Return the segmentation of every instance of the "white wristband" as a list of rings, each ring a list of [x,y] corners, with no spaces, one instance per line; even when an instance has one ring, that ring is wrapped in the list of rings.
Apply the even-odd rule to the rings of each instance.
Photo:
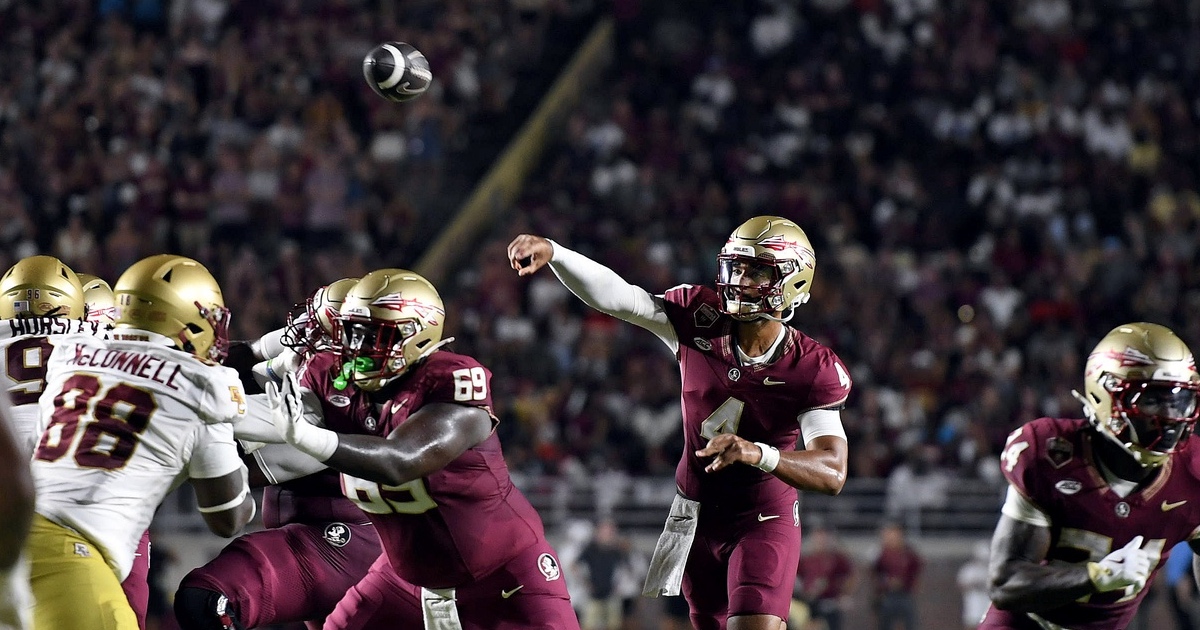
[[[294,438],[291,442],[297,449],[315,458],[320,462],[324,462],[330,458],[337,449],[339,442],[337,433],[314,425],[302,420],[296,426]]]
[[[760,462],[754,466],[765,472],[770,473],[776,468],[780,459],[780,454],[778,449],[772,446],[759,442],[753,443],[761,449],[761,457]]]
[[[249,494],[248,488],[243,486],[241,492],[233,499],[221,504],[212,506],[198,506],[197,509],[200,513],[206,514],[225,511],[240,506]]]

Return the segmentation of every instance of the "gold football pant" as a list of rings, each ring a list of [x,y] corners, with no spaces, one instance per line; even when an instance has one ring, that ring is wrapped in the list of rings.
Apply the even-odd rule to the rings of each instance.
[[[30,583],[35,598],[33,630],[138,630],[137,618],[129,604],[116,575],[106,562],[99,548],[75,532],[52,522],[40,515],[35,515],[27,544],[30,563]]]

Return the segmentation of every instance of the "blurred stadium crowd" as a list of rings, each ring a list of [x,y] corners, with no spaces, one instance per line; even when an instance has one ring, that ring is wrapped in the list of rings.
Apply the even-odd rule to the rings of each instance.
[[[1079,406],[1068,393],[1081,385],[1083,353],[1117,323],[1143,319],[1171,325],[1191,344],[1200,342],[1200,290],[1197,256],[1200,94],[1200,4],[1170,0],[1133,2],[830,0],[724,3],[709,12],[694,3],[618,3],[618,60],[611,80],[573,116],[556,152],[511,216],[511,229],[546,234],[609,265],[631,282],[657,292],[680,283],[712,283],[716,254],[731,226],[754,214],[777,213],[800,222],[816,245],[818,265],[813,297],[792,323],[833,346],[854,372],[856,390],[843,417],[850,438],[852,477],[886,477],[897,465],[951,467],[966,475],[997,475],[995,458],[1012,428],[1042,415],[1079,416]],[[582,309],[551,277],[520,282],[504,264],[505,234],[495,234],[458,276],[453,307],[472,352],[510,383],[506,450],[515,467],[525,443],[531,464],[666,473],[679,453],[676,367],[651,334]]]
[[[1200,240],[1200,2],[1177,0],[1018,0],[841,0],[720,2],[615,0],[598,6],[618,20],[613,73],[573,116],[506,223],[468,252],[442,287],[460,347],[493,369],[507,457],[518,471],[668,473],[680,451],[677,367],[650,334],[587,310],[548,275],[520,281],[505,263],[504,246],[517,231],[542,232],[601,261],[650,291],[714,280],[716,252],[733,225],[754,214],[779,213],[804,225],[819,255],[814,297],[792,323],[834,347],[854,372],[856,390],[843,417],[851,441],[851,476],[884,477],[898,465],[951,467],[967,475],[995,475],[994,458],[1011,428],[1040,415],[1076,416],[1083,352],[1115,323],[1143,319],[1170,325],[1192,344],[1200,342],[1200,282],[1196,245]],[[234,310],[233,335],[245,339],[280,325],[287,309],[318,284],[378,267],[411,264],[464,187],[460,161],[479,156],[480,130],[497,130],[525,115],[512,104],[527,77],[544,73],[548,46],[578,44],[559,26],[592,10],[592,3],[567,1],[151,0],[0,2],[0,222],[0,266],[37,252],[54,253],[77,270],[110,278],[143,255],[166,250],[196,257],[214,269]],[[439,84],[429,94],[402,108],[374,97],[359,77],[358,60],[375,42],[412,41],[429,57]]]

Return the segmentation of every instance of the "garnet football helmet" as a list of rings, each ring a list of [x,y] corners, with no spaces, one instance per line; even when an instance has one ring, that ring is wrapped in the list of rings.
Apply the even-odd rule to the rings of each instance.
[[[101,278],[88,274],[82,274],[77,275],[82,285],[86,314],[85,319],[90,322],[96,322],[104,324],[110,324],[114,321],[115,311],[114,294],[109,284]]]
[[[746,321],[758,318],[769,318],[787,321],[798,306],[808,301],[815,270],[815,253],[804,231],[792,221],[776,216],[758,216],[747,221],[734,230],[718,256],[718,277],[716,283],[723,311],[736,319]],[[782,311],[782,316],[775,315]]]
[[[349,292],[358,281],[358,278],[343,278],[317,289],[304,305],[304,312],[299,315],[289,314],[287,325],[281,342],[296,352],[302,354],[310,354],[336,348],[336,343],[340,336],[338,319],[341,306]]]
[[[1073,392],[1084,405],[1084,411],[1092,425],[1102,434],[1115,442],[1145,467],[1160,466],[1172,452],[1189,437],[1200,412],[1198,401],[1200,378],[1192,352],[1169,328],[1151,323],[1131,323],[1114,328],[1099,342],[1086,361],[1084,395]]]
[[[373,271],[357,282],[346,296],[337,322],[340,329],[340,349],[343,361],[342,369],[335,379],[335,385],[343,389],[349,380],[363,390],[374,391],[400,376],[440,346],[446,314],[442,300],[434,287],[418,273],[402,269],[389,268]]]
[[[50,315],[82,320],[85,314],[83,288],[77,275],[60,260],[51,256],[39,255],[24,258],[11,267],[0,279],[0,318],[7,319]]]
[[[115,329],[130,328],[153,332],[170,338],[178,348],[201,358],[219,363],[225,356],[228,346],[228,327],[230,312],[224,305],[221,289],[209,271],[199,262],[182,256],[162,254],[142,259],[133,265],[120,276],[114,288],[116,306]]]

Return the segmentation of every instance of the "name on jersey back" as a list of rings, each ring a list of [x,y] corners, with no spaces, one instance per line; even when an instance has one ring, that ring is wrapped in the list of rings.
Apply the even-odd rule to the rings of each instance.
[[[103,325],[98,323],[54,317],[35,317],[33,318],[10,319],[6,320],[10,328],[10,334],[14,337],[24,335],[35,335],[40,336],[70,334],[74,333],[97,334]]]
[[[182,368],[178,363],[136,351],[109,349],[97,349],[93,351],[77,344],[74,357],[67,361],[67,365],[82,367],[95,367],[120,371],[137,377],[154,381],[175,390],[181,389],[174,383]]]

